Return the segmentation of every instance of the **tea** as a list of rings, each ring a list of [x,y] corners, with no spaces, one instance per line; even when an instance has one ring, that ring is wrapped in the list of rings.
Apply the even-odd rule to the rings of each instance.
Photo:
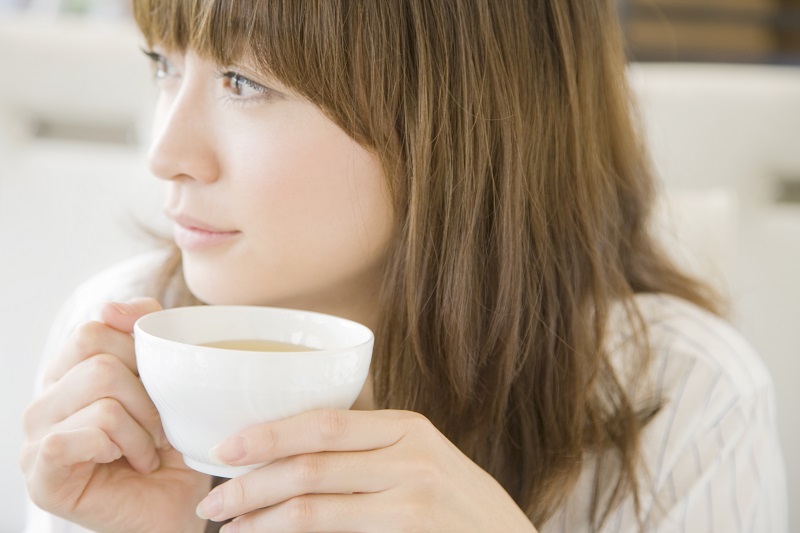
[[[226,340],[200,344],[200,346],[233,350],[270,352],[303,352],[318,351],[317,349],[295,344],[271,340],[249,339],[244,339],[240,340]]]

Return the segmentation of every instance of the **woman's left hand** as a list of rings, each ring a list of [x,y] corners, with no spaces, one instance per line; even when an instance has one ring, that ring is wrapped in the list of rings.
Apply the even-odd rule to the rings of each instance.
[[[263,467],[218,486],[198,505],[198,516],[218,521],[239,517],[223,528],[224,533],[273,532],[336,532],[349,531],[382,533],[395,531],[466,532],[535,532],[533,525],[498,482],[468,458],[423,416],[412,412],[387,410],[373,411],[316,410],[279,421],[254,426],[227,439],[212,451],[218,461],[232,465],[266,463]]]

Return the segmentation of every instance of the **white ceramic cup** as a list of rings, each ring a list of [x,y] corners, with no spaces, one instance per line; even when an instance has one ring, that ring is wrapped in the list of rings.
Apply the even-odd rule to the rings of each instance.
[[[135,347],[138,369],[142,381],[159,412],[169,442],[183,454],[185,463],[194,470],[221,477],[236,477],[261,465],[233,467],[212,462],[208,451],[227,437],[255,424],[276,420],[318,408],[349,409],[364,385],[369,370],[374,337],[367,327],[346,319],[307,311],[253,306],[197,306],[168,309],[143,316],[134,325]],[[200,346],[207,343],[243,339],[272,340],[305,346],[319,351],[295,352],[244,351]]]

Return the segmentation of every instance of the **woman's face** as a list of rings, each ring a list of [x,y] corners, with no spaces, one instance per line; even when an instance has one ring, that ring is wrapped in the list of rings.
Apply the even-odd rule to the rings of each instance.
[[[360,146],[313,105],[275,81],[242,66],[222,68],[190,52],[186,54],[152,54],[160,93],[156,113],[154,141],[148,158],[151,172],[169,183],[165,211],[175,223],[175,240],[183,253],[185,277],[190,288],[200,299],[213,304],[233,303],[295,307],[353,316],[373,313],[393,225],[393,214],[385,179],[377,157]]]

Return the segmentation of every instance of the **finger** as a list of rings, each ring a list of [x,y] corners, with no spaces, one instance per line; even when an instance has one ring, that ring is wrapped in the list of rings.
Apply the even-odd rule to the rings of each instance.
[[[234,478],[215,488],[197,507],[197,513],[200,518],[221,521],[258,509],[269,507],[302,495],[315,493],[342,494],[379,492],[387,490],[398,483],[396,464],[387,455],[387,449],[359,452],[327,452],[300,455],[281,460],[244,475]]]
[[[89,427],[99,428],[119,447],[133,469],[143,474],[148,474],[160,467],[160,459],[150,436],[125,410],[119,402],[110,398],[103,398],[82,409],[54,427],[57,433]]]
[[[134,374],[138,375],[132,336],[133,323],[140,317],[163,308],[154,298],[137,298],[126,302],[108,302],[101,309],[102,322],[90,321],[82,324],[74,331],[60,356],[53,361],[45,372],[45,383],[49,384],[58,380],[71,368],[84,359],[100,353],[112,353],[118,356]]]
[[[209,452],[212,459],[220,463],[234,465],[243,465],[272,462],[289,456],[326,451],[363,451],[391,446],[413,429],[432,425],[424,416],[412,412],[387,410],[375,411],[354,411],[322,409],[308,412],[281,420],[253,426],[226,439]]]
[[[77,327],[68,340],[59,356],[55,358],[45,371],[45,384],[50,384],[59,380],[72,368],[85,359],[101,353],[111,353],[117,355],[134,374],[138,375],[136,366],[133,339],[130,334],[119,331],[101,322],[91,321],[84,323]]]
[[[311,494],[298,497],[269,508],[242,515],[229,525],[222,529],[223,533],[234,531],[238,533],[296,533],[313,531],[319,533],[330,533],[346,531],[379,532],[404,529],[402,524],[411,524],[412,518],[403,515],[412,513],[403,506],[392,505],[390,497],[387,493],[368,493],[364,494],[343,495]]]
[[[107,354],[99,354],[83,361],[68,371],[64,377],[49,387],[36,399],[31,403],[23,416],[23,422],[27,434],[33,441],[53,425],[66,419],[74,413],[102,398],[114,398],[121,404],[129,415],[151,435],[156,447],[163,449],[170,448],[163,428],[159,414],[141,382],[117,357]]]
[[[132,333],[134,324],[138,318],[150,313],[163,309],[158,301],[152,298],[146,297],[142,297],[132,299],[126,302],[109,302],[103,305],[101,309],[101,317],[102,321],[118,331],[128,333]]]
[[[32,472],[28,477],[28,490],[34,502],[45,508],[49,507],[48,501],[59,488],[63,487],[74,473],[74,466],[83,463],[109,463],[121,458],[122,451],[103,431],[96,427],[85,427],[48,435],[38,443],[35,457],[26,471]]]

